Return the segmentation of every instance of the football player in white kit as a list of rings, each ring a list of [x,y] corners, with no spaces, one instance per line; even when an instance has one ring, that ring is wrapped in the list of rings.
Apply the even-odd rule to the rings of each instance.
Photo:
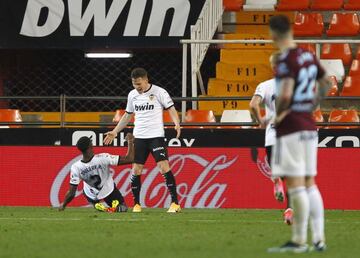
[[[83,192],[87,200],[99,211],[116,212],[126,212],[127,208],[123,196],[117,188],[113,180],[110,170],[110,166],[114,166],[133,163],[134,154],[134,138],[132,134],[128,133],[126,137],[128,144],[128,150],[126,156],[113,155],[106,153],[97,154],[95,155],[93,151],[92,140],[88,137],[81,137],[78,141],[76,146],[81,151],[83,155],[82,159],[76,162],[71,166],[70,183],[70,189],[66,194],[64,202],[60,205],[59,210],[61,211],[75,198],[76,189],[82,179],[84,184]],[[101,202],[103,199],[109,208],[105,207]]]
[[[160,171],[164,178],[171,197],[171,204],[167,212],[172,213],[179,212],[181,209],[178,203],[177,192],[175,178],[170,168],[168,158],[167,149],[164,138],[165,134],[163,120],[163,111],[167,109],[175,125],[175,129],[177,133],[177,139],[180,135],[180,122],[178,114],[174,106],[174,103],[167,91],[160,87],[149,83],[147,72],[144,68],[135,68],[131,73],[132,82],[134,89],[128,95],[126,111],[117,125],[112,131],[107,132],[104,141],[105,144],[110,144],[121,130],[123,130],[129,122],[135,113],[134,133],[135,141],[135,155],[133,167],[133,174],[131,180],[131,184],[134,201],[133,212],[141,212],[140,196],[141,188],[141,176],[144,165],[150,153],[154,158]]]
[[[252,113],[260,125],[261,128],[266,128],[265,135],[265,145],[267,156],[268,164],[271,164],[272,149],[275,144],[276,140],[276,133],[273,122],[274,122],[276,109],[275,106],[275,92],[276,82],[274,78],[260,83],[257,87],[250,103],[250,109]],[[284,190],[283,183],[281,178],[273,178],[274,186],[274,194],[276,199],[281,202],[284,200]],[[287,197],[287,208],[283,214],[285,224],[291,225],[293,217],[293,210],[289,206],[289,201]],[[277,61],[280,55],[280,52],[274,52],[270,57],[270,64],[273,71],[274,71]],[[264,106],[265,104],[266,114],[263,118],[260,111],[260,106],[263,102]]]

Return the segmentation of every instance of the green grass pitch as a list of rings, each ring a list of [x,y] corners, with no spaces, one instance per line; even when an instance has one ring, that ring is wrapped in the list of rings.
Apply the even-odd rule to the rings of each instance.
[[[281,244],[290,238],[290,228],[283,224],[281,217],[282,212],[278,210],[245,210],[223,209],[184,209],[182,213],[174,214],[167,214],[165,209],[143,209],[143,213],[135,214],[130,212],[111,214],[98,212],[90,208],[67,208],[65,212],[59,212],[55,209],[47,208],[19,207],[0,207],[0,257],[31,258],[47,258],[102,257],[141,258],[146,257],[212,258],[239,257],[244,258],[303,257],[350,258],[359,257],[360,227],[360,211],[326,211],[326,229],[328,249],[325,253],[289,254],[270,254],[266,252],[267,248]]]

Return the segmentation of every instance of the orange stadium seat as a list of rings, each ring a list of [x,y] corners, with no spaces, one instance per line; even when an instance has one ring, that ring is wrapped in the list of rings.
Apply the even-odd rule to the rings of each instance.
[[[360,46],[359,44],[357,50],[356,55],[356,59],[359,60],[360,60]]]
[[[22,118],[19,110],[17,109],[0,109],[0,121],[3,122],[22,122]],[[0,124],[0,128],[3,127],[9,128],[7,127],[13,128],[17,128],[22,126],[12,126],[14,125],[8,126],[1,126]]]
[[[120,110],[116,110],[115,114],[112,121],[118,123],[123,115],[124,115],[125,111],[126,110],[124,110],[118,109]],[[134,123],[134,116],[130,121],[130,123]]]
[[[334,13],[332,17],[331,22],[329,26],[329,28],[326,32],[328,36],[354,36],[358,35],[360,26],[359,23],[358,15],[355,13]]]
[[[352,58],[351,48],[349,44],[329,44],[327,43],[323,45],[321,53],[321,59],[341,59],[343,62],[343,64],[348,66],[351,64]]]
[[[310,0],[280,0],[277,6],[277,10],[280,11],[288,11],[292,10],[296,11],[305,10],[309,9],[310,4]]]
[[[324,119],[321,109],[318,109],[314,111],[312,115],[313,115],[313,118],[315,122],[324,122]]]
[[[212,110],[189,110],[186,112],[185,121],[187,123],[195,123],[199,122],[206,123],[215,123],[216,121],[215,116]]]
[[[242,8],[243,4],[243,0],[224,0],[223,3],[225,11],[240,11]]]
[[[360,76],[360,60],[354,59],[352,62],[349,73],[350,76]]]
[[[360,0],[348,0],[348,2],[344,4],[344,9],[347,10],[360,10]]]
[[[294,35],[299,37],[303,36],[308,37],[320,37],[323,33],[324,28],[323,17],[321,13],[298,13],[296,16],[294,25],[293,26]]]
[[[329,79],[331,80],[332,84],[332,85],[327,94],[327,96],[329,96],[334,97],[339,95],[338,90],[338,84],[337,80],[335,76],[330,76]]]
[[[332,110],[329,117],[329,122],[336,122],[340,123],[355,122],[353,123],[359,122],[359,117],[356,110],[340,110],[334,109],[336,110]],[[331,126],[327,128],[343,128],[347,129],[352,128],[358,128],[355,126]]]
[[[316,55],[316,48],[315,44],[307,43],[299,43],[298,46],[299,47],[304,49],[310,52],[315,55]]]
[[[310,7],[313,10],[325,10],[323,11],[330,10],[339,10],[341,9],[343,4],[343,0],[312,0],[312,3]]]
[[[344,83],[343,88],[340,94],[340,96],[360,96],[360,77],[358,76],[347,76]]]
[[[172,119],[169,112],[170,111],[164,110],[163,115],[163,122],[166,123],[173,123]]]

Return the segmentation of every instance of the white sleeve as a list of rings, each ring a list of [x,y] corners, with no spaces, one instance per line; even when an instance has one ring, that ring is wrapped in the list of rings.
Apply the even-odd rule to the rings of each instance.
[[[261,97],[263,100],[265,97],[265,88],[263,83],[260,83],[257,87],[255,91],[254,96],[257,95]]]
[[[126,108],[126,112],[132,114],[130,113],[134,113],[133,102],[133,98],[131,92],[128,95],[127,105]]]
[[[70,184],[75,185],[79,185],[79,184],[81,180],[80,178],[78,169],[76,167],[72,166],[71,168],[70,179]]]
[[[98,155],[101,156],[102,159],[105,164],[110,165],[116,165],[114,166],[118,165],[118,160],[119,162],[120,156],[118,155],[112,155],[108,153],[103,153]]]
[[[160,94],[160,101],[161,105],[165,108],[163,109],[168,109],[174,105],[174,103],[168,92],[165,89],[161,89]]]

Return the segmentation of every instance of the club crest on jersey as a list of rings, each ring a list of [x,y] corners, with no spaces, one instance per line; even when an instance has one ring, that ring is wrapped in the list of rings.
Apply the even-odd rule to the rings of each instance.
[[[154,94],[152,94],[149,96],[149,100],[152,101],[153,101],[155,97]]]
[[[154,109],[154,105],[148,103],[141,105],[136,105],[135,103],[135,111],[143,111],[152,110]]]

